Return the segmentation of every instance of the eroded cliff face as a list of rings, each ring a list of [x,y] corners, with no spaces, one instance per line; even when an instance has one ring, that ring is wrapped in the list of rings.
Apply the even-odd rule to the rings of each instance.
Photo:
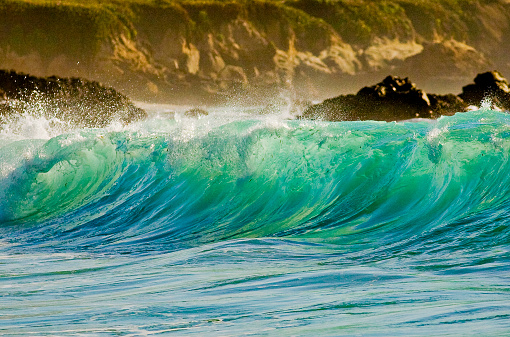
[[[111,85],[136,99],[182,103],[210,103],[241,98],[247,102],[266,102],[268,98],[277,97],[281,91],[291,92],[299,98],[316,99],[354,91],[370,79],[391,73],[400,76],[409,76],[422,88],[436,92],[453,92],[477,73],[495,68],[510,73],[510,57],[507,51],[510,29],[510,6],[502,1],[482,1],[450,9],[451,13],[438,12],[434,6],[420,15],[421,7],[405,0],[391,2],[388,8],[362,1],[357,3],[305,1],[270,2],[266,1],[234,2],[160,2],[149,4],[131,2],[120,7],[109,5],[35,5],[17,1],[0,4],[0,15],[5,18],[0,24],[0,68],[13,69],[41,76],[80,76]]]
[[[354,75],[362,68],[356,53],[329,25],[316,19],[299,25],[294,20],[310,19],[295,9],[292,18],[279,6],[268,4],[263,8],[243,6],[233,3],[213,6],[173,6],[161,9],[156,14],[151,7],[140,7],[135,10],[133,23],[138,35],[129,38],[122,36],[111,44],[112,63],[119,73],[112,78],[119,78],[126,73],[146,75],[146,94],[163,98],[172,95],[175,99],[191,95],[204,100],[212,98],[218,100],[235,95],[263,98],[274,94],[277,89],[293,87],[306,92],[317,90],[319,81],[337,75]],[[170,16],[172,24],[167,23]]]

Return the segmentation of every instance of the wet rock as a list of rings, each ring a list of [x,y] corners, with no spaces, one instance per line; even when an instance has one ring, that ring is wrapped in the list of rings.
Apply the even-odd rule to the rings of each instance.
[[[344,95],[329,99],[306,110],[303,115],[304,118],[318,118],[331,121],[362,120],[371,120],[394,121],[416,118],[436,118],[444,114],[453,114],[467,109],[467,105],[460,97],[453,95],[428,95],[407,78],[388,76],[381,82],[373,86],[363,88],[355,95]]]
[[[303,117],[315,117],[320,116],[327,120],[384,120],[389,121],[409,119],[418,117],[423,118],[430,118],[433,113],[433,109],[426,93],[419,89],[407,78],[403,79],[398,77],[388,76],[381,82],[373,86],[363,88],[355,95],[351,95],[339,96],[325,101],[319,105],[315,105],[305,111]]]
[[[145,111],[137,107],[125,96],[111,88],[106,87],[97,82],[76,78],[70,78],[48,77],[42,78],[9,71],[0,70],[0,96],[3,100],[3,105],[0,109],[0,113],[4,120],[10,115],[22,113],[27,111],[48,117],[54,117],[71,122],[79,126],[94,127],[102,127],[115,120],[127,123],[148,117]]]
[[[497,71],[492,71],[478,74],[474,80],[474,84],[470,84],[463,87],[462,92],[459,96],[467,103],[470,105],[480,106],[480,104],[484,99],[489,98],[491,99],[493,104],[498,107],[505,110],[510,110],[510,90],[508,81]]]
[[[441,116],[449,116],[453,115],[458,112],[463,112],[467,111],[469,104],[468,104],[458,96],[453,94],[440,95],[434,94],[428,94],[429,99],[431,103],[433,114],[432,112],[431,118],[437,118]]]
[[[360,90],[357,95],[360,99],[375,103],[384,115],[388,115],[392,119],[396,116],[401,116],[405,118],[422,117],[429,117],[432,112],[430,101],[426,93],[419,89],[407,78],[402,79],[398,77],[388,76],[382,82],[370,87],[365,87]],[[386,106],[390,107],[390,111],[386,111]]]

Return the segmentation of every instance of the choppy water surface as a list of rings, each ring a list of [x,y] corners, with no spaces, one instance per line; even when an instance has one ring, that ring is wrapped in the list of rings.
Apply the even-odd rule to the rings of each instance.
[[[205,336],[272,335],[279,336],[473,335],[494,336],[510,335],[510,161],[510,115],[485,109],[442,118],[437,121],[408,123],[287,121],[275,116],[258,116],[239,111],[219,109],[199,120],[161,114],[136,125],[77,130],[58,122],[25,117],[3,129],[0,138],[0,335],[121,335],[131,336],[167,334]]]

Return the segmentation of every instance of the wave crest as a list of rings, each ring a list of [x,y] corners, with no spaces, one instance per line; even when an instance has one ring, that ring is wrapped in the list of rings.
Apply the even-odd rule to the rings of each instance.
[[[291,121],[268,124],[264,121],[247,120],[212,126],[206,120],[194,121],[197,132],[190,132],[174,121],[162,123],[156,131],[152,120],[123,130],[90,129],[60,135],[47,140],[17,140],[0,148],[4,162],[1,181],[0,218],[3,233],[16,233],[19,240],[39,243],[57,239],[74,246],[102,246],[173,247],[194,245],[235,238],[280,237],[337,243],[378,244],[401,244],[488,211],[507,214],[510,166],[508,162],[510,127],[508,115],[491,111],[477,111],[442,118],[435,123],[392,123],[370,122],[321,123]],[[32,154],[15,156],[15,149],[31,147]],[[462,228],[450,229],[463,233],[469,229],[465,223]]]

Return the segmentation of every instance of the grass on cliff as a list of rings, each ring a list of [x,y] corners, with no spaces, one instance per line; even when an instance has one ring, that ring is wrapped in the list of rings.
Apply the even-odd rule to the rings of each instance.
[[[248,16],[254,24],[260,25],[275,19],[290,27],[299,34],[306,36],[318,35],[319,31],[334,29],[346,42],[356,45],[366,45],[379,36],[409,40],[417,38],[432,39],[436,36],[467,40],[479,23],[474,22],[473,15],[478,5],[497,2],[496,0],[250,0],[59,0],[3,0],[0,4],[0,16],[7,11],[28,13],[25,26],[14,25],[3,38],[17,39],[14,44],[22,48],[22,37],[27,36],[26,43],[37,43],[45,33],[57,38],[65,38],[62,32],[52,31],[50,25],[38,21],[36,12],[44,12],[47,20],[67,33],[74,34],[79,40],[87,42],[86,48],[97,49],[97,41],[122,33],[131,38],[137,35],[135,22],[140,20],[136,13],[141,7],[156,10],[161,7],[171,19],[177,16],[189,26],[196,33],[209,32],[220,23],[234,19],[240,15]],[[78,36],[79,25],[90,34],[87,36]],[[35,28],[30,27],[30,19],[35,20]],[[48,49],[55,43],[48,40]],[[56,52],[49,49],[48,53]],[[79,50],[80,46],[73,46]]]
[[[470,29],[477,26],[473,18],[481,4],[497,4],[498,0],[365,0],[287,0],[285,4],[299,9],[313,16],[322,18],[336,30],[345,41],[354,44],[366,44],[377,37],[384,36],[390,38],[397,38],[405,40],[416,38],[416,34],[428,40],[432,39],[437,36],[462,40],[468,39]]]

